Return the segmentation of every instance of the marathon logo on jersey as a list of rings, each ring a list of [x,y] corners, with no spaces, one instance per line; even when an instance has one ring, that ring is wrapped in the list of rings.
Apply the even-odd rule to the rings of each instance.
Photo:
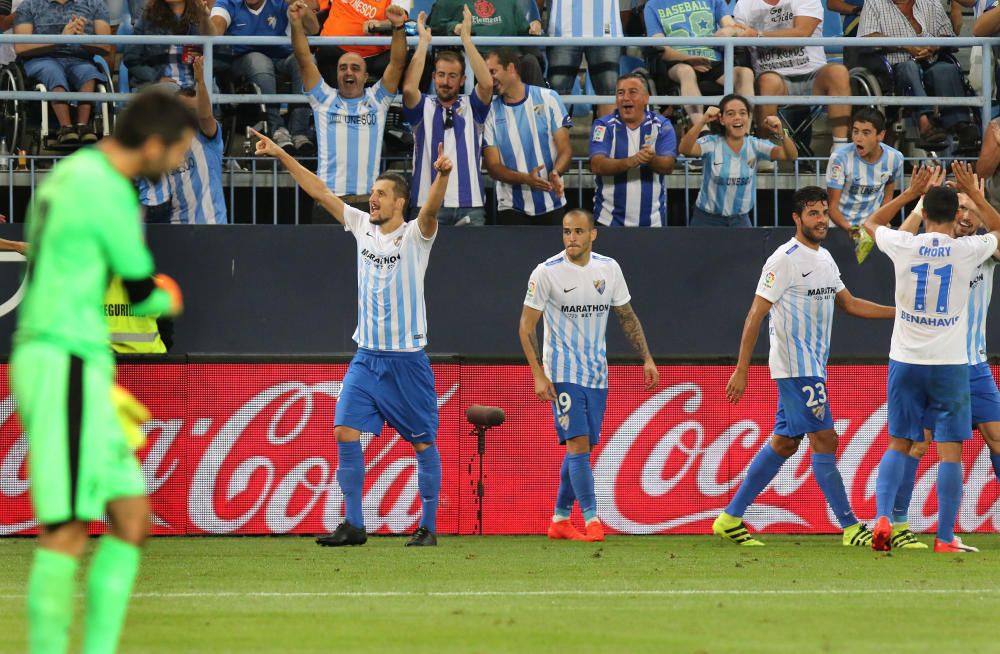
[[[828,295],[836,295],[837,289],[833,287],[822,287],[818,288],[809,289],[807,293],[807,297],[822,297]]]
[[[593,136],[592,140],[596,143],[600,143],[604,141],[606,134],[606,127],[602,125],[599,125],[595,127]]]
[[[900,320],[917,325],[935,327],[950,327],[957,324],[959,317],[955,316],[948,318],[944,318],[921,316],[916,316],[909,313],[904,310],[900,310]]]
[[[598,293],[603,295],[605,291],[606,287],[606,280],[602,279],[594,280],[593,284]]]
[[[977,276],[970,281],[970,289],[974,289],[977,286],[984,281],[984,273],[980,272]]]
[[[378,254],[369,250],[368,248],[363,248],[361,255],[363,258],[371,264],[380,268],[395,266],[401,259],[401,254],[396,254],[387,256]]]
[[[579,314],[580,317],[590,317],[592,314],[606,312],[610,309],[610,304],[599,304],[597,305],[562,305],[560,309],[562,313],[573,314]]]

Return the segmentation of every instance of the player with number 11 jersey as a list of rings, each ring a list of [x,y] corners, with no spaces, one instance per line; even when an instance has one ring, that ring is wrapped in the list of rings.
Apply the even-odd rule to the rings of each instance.
[[[871,547],[879,552],[891,549],[892,526],[889,518],[905,473],[907,455],[912,441],[923,441],[925,427],[933,426],[933,437],[940,460],[937,478],[938,522],[935,552],[967,552],[953,534],[962,494],[962,443],[973,436],[967,348],[969,290],[981,264],[997,252],[1000,218],[995,212],[982,212],[989,233],[981,236],[952,237],[960,202],[954,189],[938,185],[943,178],[940,169],[923,168],[915,172],[909,187],[897,198],[880,209],[864,223],[880,250],[894,262],[897,312],[891,342],[887,392],[890,444],[880,463],[876,485],[877,520]],[[891,219],[905,204],[923,196],[924,234],[915,234],[886,227]],[[959,189],[988,207],[977,178],[962,161],[952,165]]]

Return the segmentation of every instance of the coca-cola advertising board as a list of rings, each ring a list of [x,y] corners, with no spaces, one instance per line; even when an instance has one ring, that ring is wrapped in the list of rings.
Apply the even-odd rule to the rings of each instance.
[[[152,410],[147,443],[139,452],[154,510],[154,532],[160,534],[266,534],[327,532],[343,519],[343,498],[336,482],[337,452],[333,435],[334,411],[347,365],[241,363],[237,364],[134,364],[119,366],[119,380]],[[592,454],[600,516],[611,530],[628,534],[709,533],[711,521],[732,497],[750,461],[769,436],[778,396],[765,367],[753,367],[744,400],[732,407],[724,398],[731,366],[664,366],[657,390],[644,393],[640,366],[611,366],[607,409],[600,444]],[[441,425],[438,438],[443,477],[437,524],[441,533],[544,534],[552,513],[563,449],[557,444],[550,406],[535,399],[529,368],[522,365],[434,364]],[[827,391],[840,439],[838,462],[853,508],[861,519],[872,519],[877,465],[886,445],[885,365],[831,366]],[[377,533],[405,533],[415,529],[419,515],[416,461],[412,448],[388,426],[380,437],[363,437],[367,473],[363,503],[368,530]],[[756,530],[775,533],[830,533],[839,530],[812,475],[806,442],[747,513],[746,520]],[[26,465],[27,447],[4,376],[0,391],[0,534],[34,533]],[[1000,528],[1000,487],[994,477],[987,449],[977,434],[965,451],[965,489],[958,521],[959,531],[994,531]],[[910,514],[911,525],[922,532],[933,528],[936,520],[934,448],[920,466]],[[506,410],[507,422],[487,432],[483,457],[463,413],[470,404],[493,404]],[[478,493],[481,463],[483,496]]]

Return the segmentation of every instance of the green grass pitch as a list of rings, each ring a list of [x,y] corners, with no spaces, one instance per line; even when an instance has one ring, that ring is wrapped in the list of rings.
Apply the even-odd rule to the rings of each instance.
[[[147,545],[120,652],[195,652],[408,652],[522,652],[819,653],[991,653],[1000,651],[996,622],[1000,609],[1000,535],[971,535],[964,540],[983,549],[978,555],[934,555],[925,550],[880,554],[841,546],[837,536],[765,536],[766,548],[741,549],[710,537],[609,537],[605,543],[552,542],[540,537],[442,537],[439,548],[404,548],[401,538],[373,538],[362,548],[322,549],[305,537],[155,538]],[[24,592],[34,539],[0,539],[0,652],[25,652]],[[79,651],[80,616],[78,611],[72,651]]]

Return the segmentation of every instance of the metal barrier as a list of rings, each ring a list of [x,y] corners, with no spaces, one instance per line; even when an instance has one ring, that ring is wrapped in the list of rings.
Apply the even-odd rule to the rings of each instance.
[[[248,205],[233,222],[259,224],[266,222],[276,224],[280,205],[289,222],[296,224],[310,221],[303,219],[303,196],[294,180],[275,160],[252,157],[226,157],[223,161],[223,182],[227,206],[231,219],[238,203]],[[777,165],[773,171],[758,174],[758,200],[770,193],[775,210],[769,215],[759,209],[759,202],[755,204],[750,216],[754,226],[779,226],[782,218],[778,211],[779,195],[807,185],[826,187],[825,168],[828,157],[803,157],[785,165],[791,172],[782,172]],[[10,170],[0,169],[0,197],[7,197],[7,218],[12,222],[23,222],[23,212],[14,212],[12,208],[25,205],[27,196],[31,194],[57,158],[49,156],[24,155],[10,158]],[[688,160],[680,158],[673,174],[665,176],[668,189],[683,191],[681,200],[668,201],[667,214],[671,216],[681,209],[688,225],[695,196],[700,188],[701,174],[689,171],[685,164]],[[577,207],[585,207],[588,193],[595,189],[594,176],[589,170],[589,158],[573,157],[571,169],[564,175],[565,188]],[[391,167],[400,172],[410,172],[411,159],[384,158],[383,168]],[[261,203],[270,204],[271,221],[261,218],[259,214],[267,214]],[[493,190],[494,182],[484,174],[484,185],[487,190]],[[902,191],[906,186],[908,179],[896,180],[896,188]],[[924,158],[905,158],[906,163],[917,164],[924,162]],[[23,188],[19,202],[15,204],[15,191]],[[24,169],[15,168],[19,159],[24,159]],[[291,198],[278,199],[282,193],[291,194]],[[955,159],[938,158],[943,164]],[[783,216],[787,225],[791,217]]]
[[[7,43],[93,44],[200,45],[204,50],[208,88],[213,89],[213,59],[215,47],[235,44],[269,46],[288,44],[288,39],[280,37],[236,37],[117,35],[98,36],[32,35],[0,34],[0,45]],[[913,106],[925,105],[978,107],[985,126],[993,115],[994,63],[992,46],[1000,46],[1000,38],[920,38],[921,45],[957,48],[982,46],[983,55],[980,93],[976,97],[938,98],[879,96],[878,105]],[[723,49],[725,93],[732,93],[735,47],[784,46],[896,47],[912,44],[913,39],[828,37],[820,38],[720,38],[712,39],[711,45]],[[279,172],[276,162],[236,158],[225,160],[225,177],[230,209],[234,206],[235,188],[271,188],[273,209],[277,214],[278,188],[295,186],[286,174]],[[826,158],[800,158],[794,165],[794,174],[765,173],[760,176],[759,192],[774,192],[776,206],[779,189],[796,189],[801,178],[815,179],[815,183],[825,187],[819,168]],[[479,37],[472,40],[479,46],[588,46],[607,45],[608,38]],[[68,92],[0,91],[0,100],[125,101],[132,93],[109,94]],[[869,105],[873,103],[871,96],[756,96],[755,103],[808,106],[836,104]],[[308,100],[300,94],[211,94],[212,101],[219,104],[304,103]],[[27,186],[33,191],[39,170],[37,160],[53,157],[30,157],[30,170],[0,171],[0,180],[5,176],[10,207],[14,206],[14,188]],[[705,39],[687,38],[618,38],[615,43],[621,46],[705,46]],[[585,168],[586,158],[577,158],[567,178],[568,187],[576,189],[578,203],[582,206],[585,190],[593,187],[593,177]],[[312,45],[389,45],[389,37],[318,37],[308,39]],[[712,104],[721,100],[721,96],[655,96],[650,99],[650,105]],[[696,191],[698,176],[689,174],[681,159],[676,173],[667,177],[668,187]],[[613,104],[615,96],[568,95],[561,98],[566,105]],[[457,37],[435,37],[434,46],[459,46],[463,42]],[[779,224],[777,208],[771,221],[760,220],[754,207],[754,224]],[[251,220],[257,223],[257,195],[251,194]],[[800,173],[801,165],[811,160],[814,172],[804,177]],[[247,163],[248,170],[233,170],[232,161]],[[295,223],[299,223],[299,196],[295,193]],[[689,216],[689,193],[685,193],[685,214]],[[412,36],[407,42],[414,47],[418,40]],[[493,181],[484,179],[489,188]]]
[[[237,37],[124,35],[25,35],[1,34],[0,43],[91,44],[199,45],[203,47],[209,88],[213,88],[212,79],[214,47],[230,45],[288,45],[289,39],[281,37]],[[900,47],[912,45],[913,39],[879,37],[875,38],[843,37],[802,38],[746,37],[713,37],[710,44],[723,50],[725,94],[733,92],[734,48],[771,46]],[[934,98],[938,106],[979,106],[985,124],[992,117],[993,73],[993,46],[1000,45],[1000,38],[952,37],[920,38],[921,45],[957,48],[983,46],[981,91],[979,96],[962,98]],[[591,37],[477,37],[472,41],[480,46],[606,46],[609,39]],[[830,104],[866,105],[871,103],[869,98],[848,96],[757,96],[754,101],[759,104],[803,105]],[[46,93],[22,91],[18,92],[0,92],[0,99],[87,101],[109,100],[121,101],[130,97],[128,93],[103,94],[91,93]],[[266,102],[299,103],[308,101],[302,96],[295,94],[258,95],[254,94],[215,94],[212,102],[233,104]],[[623,37],[614,40],[621,47],[640,46],[706,46],[705,38],[671,38]],[[390,37],[315,37],[308,40],[313,45],[390,45]],[[651,99],[651,104],[670,105],[716,103],[722,96],[657,96]],[[615,96],[570,95],[562,98],[565,104],[612,104]],[[880,104],[898,106],[917,106],[928,102],[923,98],[886,96],[879,99]],[[459,37],[437,37],[434,46],[461,46]],[[415,47],[419,39],[410,36],[408,44]]]

